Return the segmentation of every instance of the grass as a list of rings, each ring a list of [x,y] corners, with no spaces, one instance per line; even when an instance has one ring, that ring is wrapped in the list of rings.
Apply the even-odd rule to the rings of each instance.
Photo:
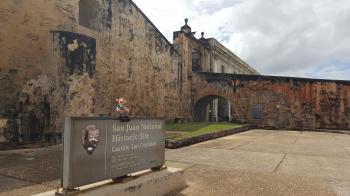
[[[165,138],[169,140],[175,141],[197,136],[221,131],[231,129],[242,127],[243,125],[239,124],[227,123],[219,123],[199,122],[192,122],[190,123],[170,123],[165,125],[165,130],[169,132],[180,132],[180,134],[175,135]]]

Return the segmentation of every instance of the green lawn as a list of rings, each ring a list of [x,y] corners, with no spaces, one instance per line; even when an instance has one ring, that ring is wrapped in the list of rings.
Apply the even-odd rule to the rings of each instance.
[[[220,131],[225,130],[237,128],[244,126],[242,124],[224,123],[219,123],[199,122],[192,122],[190,123],[170,123],[165,125],[165,130],[168,132],[180,132],[179,134],[170,136],[165,139],[170,140],[180,140],[192,137]]]

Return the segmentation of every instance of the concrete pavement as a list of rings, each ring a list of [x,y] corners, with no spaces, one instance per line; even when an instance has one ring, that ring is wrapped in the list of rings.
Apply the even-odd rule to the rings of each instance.
[[[0,153],[0,196],[16,195],[30,195],[54,189],[60,186],[61,164],[62,152],[61,145],[57,146],[52,146],[48,148],[20,150],[2,151]]]
[[[288,131],[260,130],[253,130],[248,132],[234,135],[176,150],[167,150],[166,157],[168,166],[181,167],[185,169],[185,175],[190,186],[180,194],[185,195],[350,195],[350,136],[330,133]]]
[[[175,150],[166,150],[166,164],[171,167],[181,168],[185,169],[185,177],[188,183],[189,187],[179,194],[180,196],[187,195],[280,195],[350,195],[350,136],[331,133],[301,132],[296,131],[254,130],[238,134]],[[30,195],[55,189],[60,183],[59,179],[61,171],[61,146],[54,146],[45,149],[6,151],[0,152],[0,196],[15,195]]]

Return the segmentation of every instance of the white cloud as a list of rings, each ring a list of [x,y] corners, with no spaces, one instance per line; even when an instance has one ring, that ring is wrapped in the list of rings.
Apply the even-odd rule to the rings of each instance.
[[[304,77],[314,77],[340,79],[350,80],[350,11],[350,1],[346,0],[283,0],[191,0],[164,1],[156,0],[134,0],[140,7],[166,36],[170,40],[172,40],[172,32],[178,30],[184,24],[183,19],[188,17],[193,31],[205,31],[207,37],[214,37],[263,74],[268,75],[282,75]],[[342,62],[341,67],[336,63]]]

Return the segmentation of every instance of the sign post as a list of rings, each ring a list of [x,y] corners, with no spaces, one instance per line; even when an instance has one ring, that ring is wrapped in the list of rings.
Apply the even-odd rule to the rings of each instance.
[[[162,118],[133,118],[128,122],[120,122],[118,118],[112,117],[74,117],[74,118],[65,118],[63,150],[63,175],[62,180],[63,194],[67,194],[78,187],[110,179],[114,179],[143,170],[162,167],[165,162],[165,153],[164,130],[163,131],[164,121]]]

